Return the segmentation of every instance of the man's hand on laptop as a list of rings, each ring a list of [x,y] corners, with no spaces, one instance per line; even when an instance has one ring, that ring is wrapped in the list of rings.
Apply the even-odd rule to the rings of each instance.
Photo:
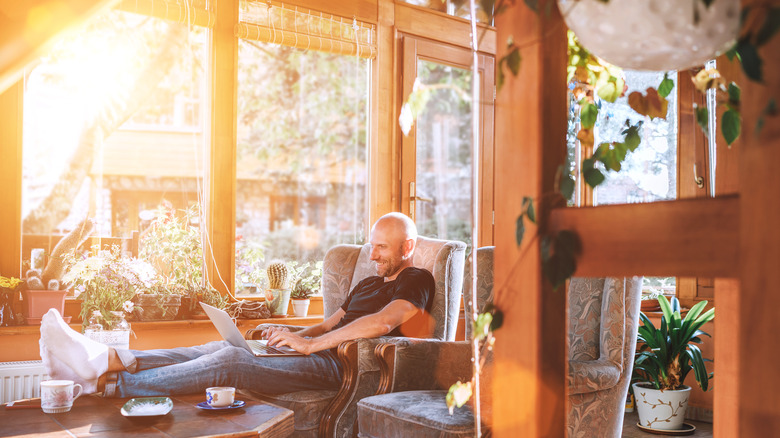
[[[270,339],[270,336],[274,333],[280,331],[287,332],[291,331],[286,327],[276,326],[272,326],[262,331],[261,334],[262,338],[266,339]]]
[[[314,352],[312,340],[301,336],[288,330],[275,330],[267,337],[269,346],[278,347],[283,346],[287,346],[301,353],[308,355]]]

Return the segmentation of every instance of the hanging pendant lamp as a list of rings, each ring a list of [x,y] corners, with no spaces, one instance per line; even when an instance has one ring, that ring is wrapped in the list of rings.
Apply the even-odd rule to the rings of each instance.
[[[729,49],[736,39],[739,28],[739,0],[713,0],[708,7],[703,0],[556,0],[567,25],[575,34],[582,45],[592,53],[610,63],[623,68],[658,71],[679,70],[701,65]]]

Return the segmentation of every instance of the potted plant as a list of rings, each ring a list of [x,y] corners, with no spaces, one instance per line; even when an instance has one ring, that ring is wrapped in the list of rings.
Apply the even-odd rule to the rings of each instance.
[[[318,261],[312,266],[307,262],[299,268],[292,267],[294,278],[297,278],[291,294],[293,308],[293,312],[296,317],[303,317],[307,316],[311,295],[315,294],[319,290],[322,273],[322,262]]]
[[[291,293],[292,307],[294,316],[299,317],[306,317],[308,313],[308,309],[310,304],[310,297],[313,293],[313,291],[302,284],[300,279],[295,285]]]
[[[89,323],[94,311],[100,311],[100,317],[93,320],[106,328],[111,326],[114,318],[113,312],[124,312],[130,309],[132,301],[136,295],[154,286],[157,280],[157,274],[153,267],[143,260],[122,256],[119,246],[115,245],[109,250],[103,251],[93,248],[95,255],[83,256],[77,253],[72,256],[68,262],[67,271],[63,278],[63,282],[73,288],[76,297],[82,300],[80,316],[84,324]]]
[[[674,296],[670,302],[662,295],[657,298],[662,311],[660,328],[656,328],[645,314],[640,312],[640,318],[643,324],[638,330],[638,340],[642,343],[635,356],[634,377],[633,389],[640,421],[640,426],[653,429],[666,430],[682,430],[684,417],[691,388],[683,384],[690,371],[694,371],[695,379],[703,391],[708,390],[708,383],[713,374],[707,372],[704,359],[697,344],[701,344],[701,335],[709,335],[699,329],[706,323],[714,319],[714,308],[703,312],[708,301],[702,301],[693,306],[688,312],[685,318],[681,318],[679,301]]]
[[[15,295],[17,295],[17,291],[21,288],[24,282],[20,279],[12,277],[6,277],[0,276],[0,327],[19,325],[14,307]]]
[[[200,314],[201,310],[198,303],[206,296],[213,304],[218,302],[210,295],[212,291],[216,293],[210,285],[205,284],[203,273],[203,255],[199,222],[199,206],[196,204],[186,209],[177,211],[164,205],[157,209],[153,220],[147,229],[142,233],[139,257],[153,266],[159,274],[158,280],[154,287],[135,297],[137,307],[133,314],[139,319],[152,320],[169,320],[176,317],[187,318]]]
[[[266,292],[266,300],[272,317],[286,317],[289,303],[291,289],[287,288],[289,271],[287,265],[281,261],[276,260],[269,263],[266,270],[268,280],[269,288]]]

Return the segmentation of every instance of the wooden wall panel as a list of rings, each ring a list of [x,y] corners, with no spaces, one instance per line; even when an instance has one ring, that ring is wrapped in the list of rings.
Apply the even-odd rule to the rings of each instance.
[[[505,41],[511,34],[521,47],[522,63],[518,77],[509,76],[496,101],[495,163],[496,208],[495,303],[505,314],[503,326],[496,334],[493,400],[493,431],[496,437],[563,437],[565,433],[566,398],[565,321],[566,294],[561,291],[554,292],[541,275],[540,245],[536,227],[529,227],[523,244],[519,247],[515,244],[515,223],[520,212],[523,196],[531,196],[538,200],[545,194],[553,192],[556,169],[565,159],[565,138],[567,122],[566,68],[567,50],[566,29],[556,7],[550,17],[541,17],[518,1],[497,18],[498,40]],[[537,205],[537,217],[540,224],[546,224],[550,209],[544,205]],[[496,57],[502,57],[503,44]]]
[[[400,154],[397,146],[400,133],[397,120],[400,109],[397,96],[398,46],[398,37],[393,25],[395,18],[393,0],[378,0],[378,55],[372,66],[371,117],[369,168],[370,185],[369,190],[369,224],[371,224],[384,214],[391,211],[398,211],[400,204],[399,196],[400,182],[398,158]]]
[[[211,144],[208,160],[209,177],[205,179],[208,186],[206,196],[208,200],[207,227],[208,240],[204,241],[204,248],[207,278],[213,286],[223,293],[234,290],[235,238],[236,192],[236,164],[237,118],[236,100],[237,96],[237,66],[238,44],[233,32],[233,27],[238,17],[238,3],[219,1],[217,5],[217,22],[214,29],[214,37],[210,55],[211,113],[210,138]]]
[[[22,190],[22,124],[24,86],[22,80],[0,93],[0,155],[0,207],[0,263],[0,275],[20,277],[21,242]]]
[[[739,198],[733,196],[724,198],[685,200],[638,204],[560,209],[553,210],[551,220],[551,230],[574,230],[581,239],[582,249],[575,276],[622,276],[635,275],[658,276],[690,275],[730,277],[737,276],[740,208]]]
[[[739,363],[735,376],[738,417],[737,434],[728,435],[732,429],[716,418],[715,425],[716,436],[732,436],[751,437],[768,436],[780,430],[780,379],[777,375],[777,365],[780,360],[780,354],[774,334],[777,327],[780,296],[777,292],[778,272],[780,265],[780,228],[777,221],[780,216],[780,203],[777,199],[780,192],[780,173],[777,168],[780,158],[780,115],[768,116],[762,130],[757,133],[756,124],[771,98],[780,102],[780,36],[776,35],[759,51],[763,64],[764,84],[745,80],[742,89],[743,136],[739,159],[740,215],[740,297],[736,324],[731,329],[736,331],[736,340],[728,348],[735,348]],[[755,6],[766,2],[746,0],[742,4]]]

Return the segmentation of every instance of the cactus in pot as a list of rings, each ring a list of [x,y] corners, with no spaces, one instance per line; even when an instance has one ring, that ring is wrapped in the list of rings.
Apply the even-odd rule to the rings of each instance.
[[[290,296],[290,290],[285,287],[287,282],[289,272],[286,264],[278,259],[269,263],[266,270],[269,284],[269,289],[266,293],[266,298],[273,317],[286,317]]]

